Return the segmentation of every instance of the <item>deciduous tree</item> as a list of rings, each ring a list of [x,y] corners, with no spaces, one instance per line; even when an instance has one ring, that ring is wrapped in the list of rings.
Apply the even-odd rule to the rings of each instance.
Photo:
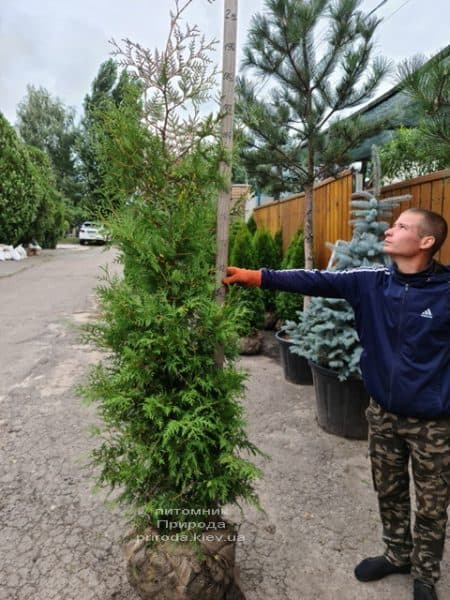
[[[53,98],[45,88],[29,85],[24,99],[19,103],[17,111],[17,127],[21,137],[26,143],[43,151],[48,155],[56,177],[56,184],[61,193],[65,196],[75,205],[80,201],[80,186],[77,178],[75,145],[77,132],[74,122],[75,113],[73,109],[65,106],[59,98]]]
[[[392,140],[383,145],[379,150],[383,176],[383,180],[406,179],[417,177],[446,167],[447,165],[440,148],[430,143],[421,128],[401,128],[395,132]]]
[[[103,152],[107,138],[112,136],[107,124],[109,109],[116,107],[126,107],[127,119],[134,119],[137,124],[142,115],[140,97],[141,93],[140,84],[124,70],[121,70],[113,59],[109,59],[100,65],[97,75],[93,81],[90,94],[87,94],[84,100],[84,114],[81,124],[81,134],[77,144],[80,161],[81,176],[84,193],[83,205],[86,213],[94,217],[106,217],[117,205],[117,197],[108,196],[105,180],[106,173],[99,153]]]

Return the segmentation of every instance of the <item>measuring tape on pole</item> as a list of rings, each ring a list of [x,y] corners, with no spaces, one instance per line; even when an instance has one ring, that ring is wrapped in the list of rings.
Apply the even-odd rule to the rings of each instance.
[[[235,90],[237,25],[238,9],[238,0],[224,0],[224,24],[223,47],[222,87],[221,100],[221,112],[223,116],[221,126],[221,135],[223,147],[230,160],[233,146],[233,129]],[[217,291],[216,298],[219,303],[223,303],[225,295],[225,290],[221,283],[222,278],[224,277],[228,260],[228,246],[231,194],[231,163],[223,161],[220,166],[220,172],[226,183],[226,188],[219,193],[217,212],[217,245],[216,268],[216,287]]]

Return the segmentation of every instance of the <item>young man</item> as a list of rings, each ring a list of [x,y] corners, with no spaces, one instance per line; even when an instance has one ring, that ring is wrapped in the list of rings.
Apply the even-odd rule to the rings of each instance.
[[[297,292],[305,295],[345,298],[354,309],[356,327],[363,350],[360,363],[363,379],[372,399],[367,412],[369,426],[369,444],[374,486],[378,496],[385,548],[384,555],[365,559],[355,569],[356,579],[366,582],[377,580],[394,573],[411,573],[414,579],[413,600],[436,600],[435,583],[440,575],[440,563],[443,554],[447,517],[447,508],[450,502],[450,267],[442,265],[431,259],[446,239],[447,223],[440,215],[423,209],[413,208],[403,212],[391,228],[385,232],[384,249],[394,262],[391,267],[363,268],[339,272],[310,270],[246,270],[229,266],[224,283],[260,286],[267,289]],[[410,526],[410,502],[408,464],[410,459],[414,478],[417,507],[413,535]]]

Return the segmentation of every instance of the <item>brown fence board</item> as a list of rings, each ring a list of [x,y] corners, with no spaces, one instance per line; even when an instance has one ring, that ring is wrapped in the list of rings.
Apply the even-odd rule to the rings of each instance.
[[[347,171],[336,179],[330,179],[315,185],[313,219],[315,265],[319,268],[326,268],[331,252],[326,243],[334,243],[339,239],[349,240],[351,236],[350,216],[350,199],[353,189],[353,179],[351,171]],[[411,193],[412,199],[404,202],[393,212],[393,221],[404,210],[410,207],[418,207],[430,209],[443,215],[450,226],[450,169],[383,187],[381,191],[381,197],[389,197]],[[278,229],[282,230],[284,252],[298,229],[303,226],[304,216],[304,194],[299,194],[290,198],[259,207],[254,211],[253,215],[258,227],[264,227],[274,234]],[[450,241],[449,237],[437,256],[438,260],[446,264],[450,264]]]
[[[446,220],[450,227],[450,171],[447,179],[444,180],[443,185],[442,212],[441,213]],[[441,262],[446,264],[450,264],[450,236],[448,236],[438,256],[438,258]]]

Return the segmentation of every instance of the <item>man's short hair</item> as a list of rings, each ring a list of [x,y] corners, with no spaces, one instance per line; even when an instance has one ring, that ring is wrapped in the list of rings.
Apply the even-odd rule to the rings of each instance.
[[[406,210],[405,212],[412,212],[421,215],[422,219],[419,228],[419,236],[422,237],[429,235],[435,237],[435,242],[430,250],[432,256],[441,248],[441,247],[445,241],[448,231],[448,226],[446,220],[440,214],[418,207],[413,207]]]

